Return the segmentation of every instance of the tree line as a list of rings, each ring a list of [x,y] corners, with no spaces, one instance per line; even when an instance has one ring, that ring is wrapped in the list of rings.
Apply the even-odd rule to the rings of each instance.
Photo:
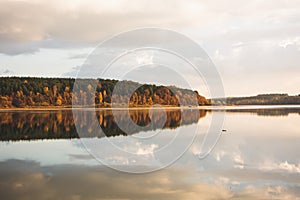
[[[223,104],[230,105],[300,105],[300,95],[291,96],[287,94],[259,94],[261,95],[246,97],[229,97],[225,99],[214,99],[212,100],[214,104],[220,104],[225,105]]]
[[[77,79],[75,84],[75,79],[71,78],[44,78],[22,77],[0,77],[0,108],[24,108],[28,107],[71,106],[72,104],[77,105],[104,107],[110,107],[112,102],[122,105],[125,104],[133,107],[140,106],[150,106],[156,104],[175,106],[184,105],[207,105],[211,103],[196,91],[178,88],[174,86],[169,87],[146,84],[141,84],[131,81],[122,81],[103,79]],[[120,91],[114,91],[115,88]],[[117,83],[121,83],[116,87]]]

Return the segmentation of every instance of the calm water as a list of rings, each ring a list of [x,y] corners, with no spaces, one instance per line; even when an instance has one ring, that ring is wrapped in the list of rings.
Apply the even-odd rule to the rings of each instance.
[[[170,109],[165,112],[159,111],[138,110],[124,111],[79,111],[73,116],[72,111],[0,111],[0,199],[192,199],[295,199],[300,198],[300,108],[294,107],[235,107],[223,109],[204,110],[188,109],[184,110]],[[124,169],[128,171],[144,169],[166,165],[163,169],[153,172],[141,174],[134,174],[122,172],[114,169]],[[210,125],[213,119],[219,119],[225,116],[223,132],[213,129]],[[211,151],[205,158],[199,159],[202,149],[207,150],[204,144],[209,130],[209,135],[214,140],[208,143]],[[139,156],[130,157],[132,153]]]

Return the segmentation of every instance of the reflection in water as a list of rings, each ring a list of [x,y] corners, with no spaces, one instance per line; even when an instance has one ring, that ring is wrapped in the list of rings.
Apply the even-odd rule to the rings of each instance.
[[[300,108],[279,108],[275,109],[239,109],[233,109],[231,110],[229,109],[225,111],[229,112],[246,113],[250,113],[257,114],[259,116],[288,116],[290,114],[299,114],[300,116]]]
[[[143,131],[154,130],[158,127],[174,129],[182,125],[186,125],[199,122],[197,121],[206,115],[205,110],[195,110],[191,109],[185,110],[176,109],[158,110],[150,114],[148,109],[144,110],[129,110],[129,115],[133,122],[138,126],[126,127],[126,133],[122,130],[119,127],[114,118],[118,117],[120,123],[130,126],[126,113],[127,111],[122,110],[112,113],[112,110],[100,110],[96,111],[96,115],[97,119],[93,119],[94,116],[92,111],[75,111],[81,113],[74,116],[73,118],[72,110],[54,111],[0,112],[0,130],[1,128],[0,140],[4,141],[15,140],[49,139],[78,138],[75,123],[76,123],[81,132],[86,133],[80,137],[98,137],[124,135],[128,135],[138,133],[140,129],[137,127],[141,126],[145,126]],[[100,133],[94,128],[100,125],[104,133]],[[147,126],[152,121],[152,126]],[[164,119],[164,114],[166,114],[166,119]]]
[[[33,112],[35,111],[29,112],[23,111],[21,112],[4,112],[0,113],[0,123],[1,131],[0,138],[2,141],[15,140],[47,139],[64,138],[76,138],[77,136],[71,111],[63,111],[51,112],[53,111]]]
[[[162,200],[169,199],[178,200],[187,199],[191,200],[206,199],[297,199],[300,195],[300,185],[286,185],[278,186],[274,181],[281,177],[286,181],[297,182],[297,179],[291,175],[282,176],[274,174],[269,176],[259,172],[254,172],[250,170],[235,170],[235,172],[217,171],[208,171],[202,172],[190,167],[164,170],[154,173],[139,175],[135,175],[117,172],[104,167],[91,167],[76,165],[59,165],[48,167],[41,167],[38,163],[14,160],[10,160],[5,162],[0,162],[0,192],[2,199],[62,199],[66,200],[83,199],[87,200],[100,199],[112,200],[119,199],[137,199]],[[262,175],[266,182],[253,183],[253,179],[262,179]],[[237,180],[226,178],[226,176],[234,177]],[[242,184],[241,181],[249,184]]]
[[[185,154],[171,166],[157,172],[139,175],[133,175],[112,170],[98,163],[82,146],[82,140],[76,139],[43,140],[25,141],[21,139],[47,138],[50,134],[52,138],[77,137],[73,122],[77,120],[82,128],[87,130],[94,121],[103,128],[106,134],[113,133],[122,134],[121,130],[117,129],[111,110],[96,111],[96,120],[92,120],[89,112],[85,112],[78,118],[73,119],[71,111],[23,112],[4,112],[0,114],[2,140],[8,140],[14,137],[19,142],[0,142],[0,199],[166,199],[300,199],[300,167],[299,148],[300,136],[299,126],[300,120],[299,109],[288,109],[260,109],[226,110],[226,120],[224,126],[227,132],[222,135],[218,143],[209,156],[202,160],[197,159],[205,133],[205,128],[209,127],[211,112],[197,111],[202,119],[195,118],[195,110],[169,110],[165,115],[165,119],[159,112],[152,115],[145,111],[132,110],[129,115],[133,122],[149,130],[153,130],[158,127],[151,126],[150,119],[158,124],[164,121],[158,144],[163,144],[171,139],[176,131],[180,129],[183,133],[178,141],[182,142],[195,126],[201,123],[201,127],[193,144]],[[108,141],[100,138],[101,146],[104,150],[111,148],[110,141],[130,147],[134,146],[128,142],[131,137],[110,137]],[[122,159],[112,154],[105,154],[108,159]],[[152,153],[150,157],[142,156],[146,161],[157,157]],[[119,115],[121,120],[124,112],[120,111]],[[94,134],[91,128],[89,134]],[[141,150],[147,150],[145,145]],[[133,165],[131,167],[141,167]]]
[[[174,109],[166,110],[166,119],[164,119],[164,111],[156,111],[151,115],[147,109],[142,110],[130,110],[129,113],[131,119],[137,127],[129,123],[125,111],[118,111],[113,114],[111,110],[100,110],[96,111],[97,120],[91,118],[94,116],[90,111],[78,111],[82,113],[74,118],[71,110],[55,111],[26,111],[0,112],[0,128],[1,132],[0,137],[0,141],[41,139],[78,138],[78,136],[74,122],[79,124],[80,131],[86,133],[85,137],[95,137],[112,136],[134,134],[140,131],[139,126],[144,127],[144,131],[151,130],[156,130],[158,127],[174,129],[182,125],[186,125],[198,122],[199,118],[205,117],[206,113],[211,111],[191,109],[182,110],[178,109]],[[226,109],[226,112],[235,113],[252,113],[261,116],[287,116],[290,114],[300,114],[300,108],[279,108],[275,109]],[[119,121],[124,125],[127,125],[126,129],[126,133],[117,125],[114,117],[117,113]],[[104,133],[99,133],[93,128],[99,124]],[[152,126],[148,126],[152,120]],[[223,112],[223,110],[218,111]]]
[[[48,199],[56,199],[73,200],[82,199],[86,200],[101,199],[111,200],[120,199],[134,199],[138,200],[142,199],[157,200],[170,199],[177,200],[188,199],[192,200],[208,198],[218,199],[231,196],[229,191],[216,185],[205,183],[196,183],[193,181],[188,181],[187,178],[191,177],[192,172],[188,170],[175,170],[171,169],[167,171],[161,171],[154,173],[141,175],[142,176],[116,172],[103,167],[69,166],[40,167],[38,163],[11,160],[0,164],[0,176],[2,177],[0,181],[0,193],[3,199],[37,199],[41,200]]]

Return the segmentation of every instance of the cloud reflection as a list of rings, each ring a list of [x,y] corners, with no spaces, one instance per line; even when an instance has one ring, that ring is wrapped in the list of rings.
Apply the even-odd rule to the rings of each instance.
[[[5,162],[0,162],[0,193],[2,199],[70,199],[130,199],[192,199],[242,199],[296,199],[300,194],[300,186],[296,184],[285,184],[278,182],[270,176],[263,176],[258,172],[253,171],[248,173],[228,172],[223,174],[210,171],[200,172],[191,167],[187,168],[171,168],[152,173],[140,175],[134,175],[125,173],[121,173],[104,167],[91,167],[76,165],[57,165],[49,167],[41,167],[37,162],[14,160],[9,160]],[[239,178],[240,174],[244,178]]]

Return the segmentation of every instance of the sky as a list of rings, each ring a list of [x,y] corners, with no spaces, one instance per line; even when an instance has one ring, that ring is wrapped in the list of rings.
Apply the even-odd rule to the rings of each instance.
[[[246,96],[264,93],[279,93],[300,94],[300,23],[300,0],[255,0],[251,1],[233,0],[226,1],[218,0],[189,0],[185,1],[175,0],[160,1],[156,0],[149,1],[141,0],[99,0],[91,1],[69,0],[65,1],[21,0],[0,0],[0,76],[14,76],[60,77],[68,75],[84,63],[86,58],[98,44],[118,33],[144,27],[155,27],[173,30],[185,35],[198,43],[206,52],[218,70],[222,78],[226,96]],[[196,90],[201,90],[200,82]],[[184,78],[190,74],[182,74]]]

